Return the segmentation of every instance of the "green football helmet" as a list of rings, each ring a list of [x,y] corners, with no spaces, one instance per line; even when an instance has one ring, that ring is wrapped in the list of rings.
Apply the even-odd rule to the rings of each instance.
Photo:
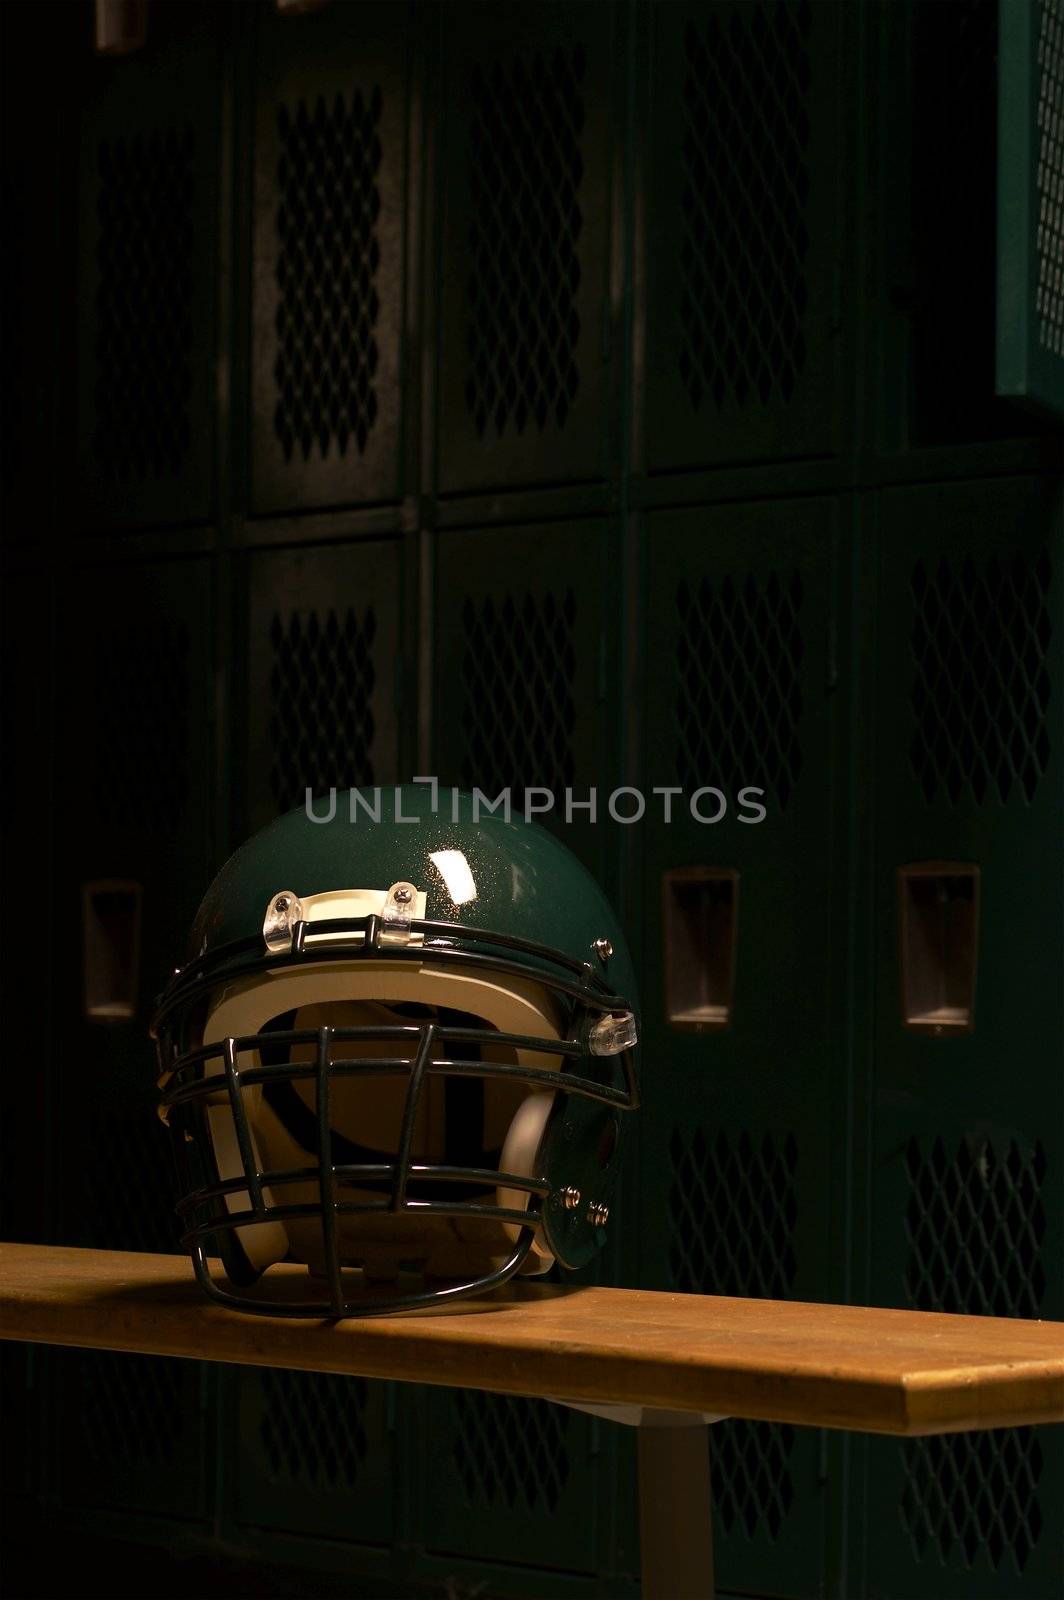
[[[624,1113],[637,1107],[635,987],[623,936],[605,896],[572,854],[538,825],[477,812],[469,795],[415,784],[394,789],[343,791],[281,817],[252,838],[223,865],[195,917],[188,958],[161,995],[153,1025],[160,1062],[161,1111],[174,1136],[182,1189],[178,1210],[198,1280],[207,1294],[223,1304],[269,1315],[343,1317],[432,1306],[492,1289],[514,1276],[584,1266],[604,1242],[615,1189]]]

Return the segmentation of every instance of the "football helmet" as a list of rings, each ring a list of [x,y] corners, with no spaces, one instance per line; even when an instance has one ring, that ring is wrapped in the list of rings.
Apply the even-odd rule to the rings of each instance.
[[[176,970],[159,1001],[152,1027],[159,1051],[161,1111],[174,1136],[181,1190],[178,1210],[199,1283],[211,1299],[268,1315],[346,1317],[434,1306],[492,1289],[516,1275],[586,1265],[604,1241],[615,1188],[624,1115],[638,1105],[632,970],[618,922],[600,889],[567,849],[538,825],[477,812],[468,795],[418,784],[395,789],[350,791],[294,811],[262,829],[224,864],[195,915],[187,964]]]

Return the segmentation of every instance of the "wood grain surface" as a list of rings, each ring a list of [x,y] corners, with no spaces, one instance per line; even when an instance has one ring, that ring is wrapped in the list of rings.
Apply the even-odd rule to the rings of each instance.
[[[1064,1324],[871,1308],[608,1289],[522,1285],[444,1312],[329,1322],[256,1317],[215,1306],[200,1296],[186,1258],[0,1243],[0,1336],[16,1340],[117,1349],[224,1362],[332,1372],[593,1402],[615,1402],[898,1435],[910,1435],[1064,1420]]]

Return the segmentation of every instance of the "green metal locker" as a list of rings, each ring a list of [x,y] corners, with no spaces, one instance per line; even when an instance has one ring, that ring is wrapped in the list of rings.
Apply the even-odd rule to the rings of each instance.
[[[883,497],[877,605],[874,927],[877,951],[870,1248],[866,1291],[873,1302],[985,1315],[1060,1317],[1064,1312],[1064,1104],[1059,1067],[1062,1016],[1061,841],[1061,500],[1052,481],[1013,478],[895,490]],[[1064,1491],[1064,1443],[1053,1429],[1004,1431],[869,1447],[868,1583],[870,1595],[1049,1595],[1058,1588],[1061,1550],[1056,1508]]]

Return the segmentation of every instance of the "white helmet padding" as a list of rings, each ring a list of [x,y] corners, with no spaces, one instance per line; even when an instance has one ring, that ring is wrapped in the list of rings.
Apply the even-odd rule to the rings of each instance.
[[[417,1007],[417,1020],[456,1013],[499,1032],[553,1040],[561,1035],[556,1006],[545,987],[528,978],[487,976],[473,969],[384,959],[318,963],[233,982],[216,993],[204,1023],[203,1045],[261,1033],[262,1047],[239,1052],[237,1067],[243,1071],[279,1057],[269,1045],[269,1027],[302,1030],[409,1023],[409,1007]],[[556,1095],[501,1078],[461,1079],[433,1075],[422,1084],[411,1156],[415,1163],[486,1166],[522,1177],[535,1177],[538,1152]],[[499,1219],[420,1212],[411,1210],[338,1217],[337,1231],[344,1265],[360,1265],[368,1278],[392,1278],[409,1263],[433,1278],[469,1274],[471,1255],[485,1274],[504,1264],[521,1229]],[[345,1164],[345,1146],[358,1150],[349,1161],[388,1163],[395,1158],[409,1077],[405,1072],[392,1075],[335,1075],[330,1084],[330,1123],[336,1143],[334,1164]],[[309,1078],[241,1088],[255,1159],[260,1173],[297,1169],[315,1164],[316,1084]],[[315,1274],[325,1271],[321,1221],[316,1217],[258,1223],[236,1230],[252,1268],[261,1271],[286,1257],[306,1263]],[[227,1095],[221,1090],[207,1109],[208,1123],[220,1180],[241,1177],[243,1169]],[[408,1057],[414,1048],[408,1039],[334,1040],[331,1059]],[[500,1044],[481,1046],[481,1059],[558,1071],[562,1057]],[[266,1205],[319,1204],[319,1184],[316,1178],[264,1191]],[[477,1129],[454,1129],[456,1085],[477,1086]],[[506,1187],[466,1195],[513,1209],[527,1209],[529,1194]],[[536,1274],[550,1269],[553,1257],[538,1228],[522,1272]],[[485,1154],[484,1159],[455,1161],[448,1153],[457,1133]],[[383,1192],[342,1181],[342,1198],[373,1201]],[[284,1048],[284,1060],[313,1062],[317,1047],[310,1043]],[[250,1208],[246,1190],[226,1196],[230,1214]]]

